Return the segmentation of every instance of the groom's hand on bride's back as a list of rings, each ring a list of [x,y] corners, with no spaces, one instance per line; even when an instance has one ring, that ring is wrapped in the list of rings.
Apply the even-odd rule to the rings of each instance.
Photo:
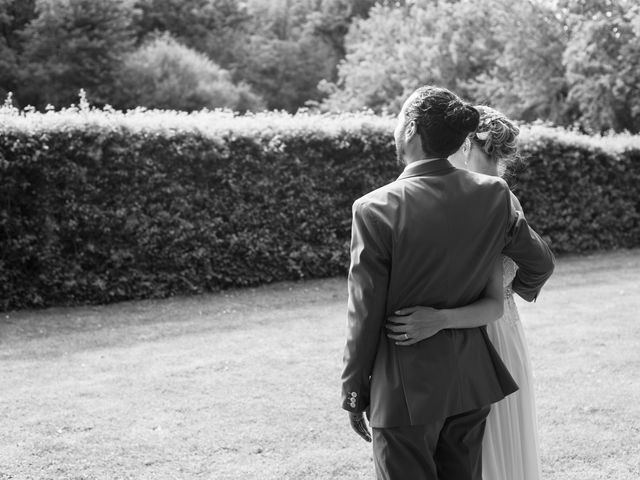
[[[366,441],[371,443],[372,438],[363,413],[357,413],[349,412],[349,417],[351,426],[354,431],[362,438]]]

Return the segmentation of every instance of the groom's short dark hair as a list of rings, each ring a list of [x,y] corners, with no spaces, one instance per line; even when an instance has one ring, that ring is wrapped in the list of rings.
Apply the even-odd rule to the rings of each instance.
[[[470,104],[463,101],[454,93],[444,88],[429,86],[423,86],[415,91],[412,95],[412,99],[405,107],[405,120],[407,124],[411,121],[415,121],[417,125],[417,131],[420,136],[424,153],[429,156],[447,157],[458,150],[468,135],[477,129],[480,116],[478,111]]]

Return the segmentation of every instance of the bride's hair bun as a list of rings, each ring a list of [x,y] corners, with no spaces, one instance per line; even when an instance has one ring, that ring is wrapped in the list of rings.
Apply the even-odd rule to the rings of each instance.
[[[445,114],[445,122],[453,128],[459,131],[467,133],[475,132],[478,127],[480,118],[480,114],[478,110],[469,104],[458,102],[452,102],[447,110]]]
[[[510,172],[516,170],[519,166],[521,160],[518,145],[519,128],[507,117],[502,113],[488,106],[479,105],[475,107],[480,113],[480,123],[472,138],[474,141],[491,160],[497,163],[500,174],[503,175],[506,171]]]

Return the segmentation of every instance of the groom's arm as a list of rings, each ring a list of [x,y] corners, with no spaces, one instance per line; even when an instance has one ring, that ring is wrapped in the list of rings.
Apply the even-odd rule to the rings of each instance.
[[[342,408],[353,413],[365,411],[369,405],[370,389],[370,378],[382,329],[385,322],[387,291],[389,279],[390,258],[388,244],[382,233],[384,229],[378,213],[367,203],[361,199],[354,203],[353,212],[351,250],[351,261],[348,282],[348,310],[347,337],[344,355],[344,366],[342,376]]]
[[[526,301],[535,301],[542,287],[554,270],[555,259],[547,244],[528,224],[521,209],[519,202],[511,191],[507,189],[509,219],[505,249],[503,253],[513,259],[519,268],[513,281],[512,289]]]

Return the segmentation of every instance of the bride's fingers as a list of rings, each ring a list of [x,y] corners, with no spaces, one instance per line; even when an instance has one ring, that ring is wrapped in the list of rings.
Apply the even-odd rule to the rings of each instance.
[[[388,339],[389,338],[394,341],[396,345],[401,346],[408,346],[418,342],[418,340],[416,339],[411,339],[413,338],[406,339],[404,335],[397,336],[399,335],[394,336],[388,335]]]
[[[407,341],[410,337],[411,336],[406,333],[387,333],[387,337],[393,340],[403,341]]]
[[[404,308],[394,311],[394,314],[401,317],[406,317],[418,312],[425,314],[435,312],[438,310],[431,307],[421,306],[410,307]]]
[[[387,333],[387,337],[395,342],[396,345],[403,346],[409,346],[419,342],[420,339],[409,336],[409,338],[406,337],[405,334],[393,334]]]
[[[400,316],[405,316],[415,312],[418,310],[418,307],[406,307],[408,308],[403,308],[395,311],[394,314]]]
[[[399,309],[395,311],[394,312],[395,315],[402,316],[407,316],[419,311],[425,311],[432,310],[432,308],[430,307],[418,306],[414,306],[410,307],[407,307]]]
[[[388,321],[393,323],[400,324],[405,324],[411,321],[411,318],[407,316],[390,316],[389,318],[388,316]]]
[[[408,327],[407,329],[407,325],[403,325],[389,324],[389,322],[386,326],[387,330],[391,331],[392,332],[401,334],[406,333],[407,333]]]

